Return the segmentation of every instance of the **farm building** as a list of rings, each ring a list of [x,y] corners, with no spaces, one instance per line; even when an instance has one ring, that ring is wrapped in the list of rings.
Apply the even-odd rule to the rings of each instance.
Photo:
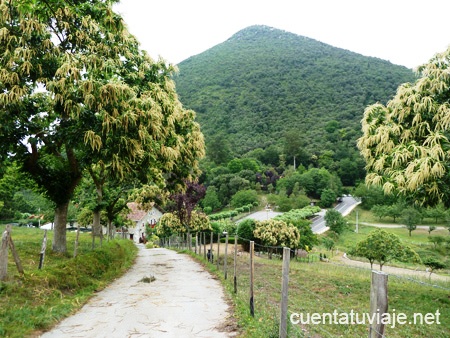
[[[145,233],[145,225],[148,224],[154,227],[162,215],[162,212],[155,207],[147,211],[143,210],[138,203],[132,202],[127,204],[127,205],[131,212],[126,217],[134,222],[134,227],[130,227],[128,230],[130,236],[134,241],[138,242],[140,237],[141,237],[142,233]]]

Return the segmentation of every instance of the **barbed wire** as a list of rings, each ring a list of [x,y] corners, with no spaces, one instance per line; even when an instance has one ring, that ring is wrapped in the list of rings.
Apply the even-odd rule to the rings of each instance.
[[[411,282],[430,287],[447,291],[450,291],[450,288],[437,284],[433,284],[422,281],[415,278],[404,276],[392,273],[388,273],[384,272],[389,276],[393,276],[399,279],[407,280]],[[365,271],[372,271],[373,269],[367,267],[363,267],[351,265],[337,263],[332,261],[328,261],[327,263],[337,266],[362,270]],[[285,247],[279,246],[272,246],[264,245],[260,244],[253,240],[255,247],[265,249],[263,248],[272,249],[282,250]],[[239,236],[236,233],[235,237],[244,241],[251,242],[252,240]],[[291,253],[295,254],[297,249],[290,249]],[[277,254],[271,253],[272,255],[277,256]],[[230,243],[230,245],[234,245],[234,243]],[[257,257],[265,258],[261,256]]]
[[[328,305],[330,305],[342,313],[344,313],[348,311],[344,311],[341,307],[339,307],[332,303],[329,299],[325,300],[318,295],[318,294],[313,291],[310,290],[303,285],[301,290],[299,291],[305,291],[320,301],[320,302],[325,303]]]
[[[403,279],[416,283],[426,286],[441,289],[446,291],[450,291],[450,289],[440,285],[427,283],[410,277],[397,275],[395,274],[390,273],[387,275],[392,276],[401,279]]]
[[[237,237],[239,239],[249,242],[253,241],[255,246],[266,248],[277,249],[282,249],[285,247],[279,246],[272,246],[264,245],[260,244],[253,240],[247,239],[237,235],[234,236]]]
[[[445,287],[437,284],[433,284],[418,280],[418,279],[410,277],[398,275],[398,274],[389,273],[382,271],[385,273],[389,276],[392,276],[401,279],[403,279],[416,283],[426,286],[441,289],[446,291],[450,291],[450,288]],[[373,269],[366,267],[357,266],[344,264],[340,264],[335,262],[329,261],[328,264],[332,264],[333,265],[342,267],[358,269],[366,271],[372,271]]]
[[[333,307],[342,313],[349,313],[343,310],[341,305],[337,305],[332,301],[329,298],[325,299],[317,293],[307,288],[303,285],[299,292],[306,292],[316,300],[322,304]],[[265,278],[264,274],[258,274],[259,269],[255,268],[255,272],[256,278],[262,287],[255,287],[255,292],[264,292],[274,290],[277,292],[281,293],[279,289],[266,281],[273,281],[269,278]],[[425,282],[412,278],[391,273],[387,273],[388,276],[392,276],[402,280],[405,280],[423,285],[424,286],[450,291],[450,288],[435,284]],[[359,269],[365,271],[372,271],[371,268],[342,264],[336,262],[328,261],[329,264],[340,267]],[[264,245],[253,241],[255,246],[261,250],[261,251],[271,249],[282,250],[283,246],[274,246]],[[315,331],[319,330],[331,337],[336,336],[322,326],[316,325],[312,326],[308,325],[308,328]],[[238,263],[240,267],[240,272],[246,275],[249,273],[249,265],[241,259]],[[267,300],[267,306],[274,308],[279,308],[280,304],[275,302],[273,297],[269,297]],[[289,327],[293,328],[296,330],[304,330],[301,326],[294,324],[291,321]],[[369,329],[375,331],[381,337],[387,337],[386,335],[376,330],[376,328],[369,325]],[[295,306],[291,298],[288,299],[288,310],[293,308]],[[242,241],[251,242],[252,240],[241,237],[236,234],[235,237]],[[296,249],[290,249],[290,253],[296,253]],[[245,279],[244,285],[249,284],[249,280]],[[228,243],[233,246],[233,241]],[[233,252],[229,255],[233,257]],[[205,246],[210,244],[203,243]],[[224,256],[222,252],[220,256]]]

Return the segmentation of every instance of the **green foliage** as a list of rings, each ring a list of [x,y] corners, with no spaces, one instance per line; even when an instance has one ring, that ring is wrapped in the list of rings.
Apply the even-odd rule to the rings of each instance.
[[[320,206],[323,208],[327,208],[332,207],[335,202],[336,202],[337,196],[335,192],[333,190],[329,189],[324,189],[321,194],[320,199]]]
[[[215,214],[209,215],[210,220],[220,220],[228,218],[231,219],[234,217],[236,217],[239,213],[248,212],[255,206],[259,204],[256,201],[255,203],[242,206],[242,207],[234,209],[234,210],[225,211]]]
[[[67,207],[86,168],[91,174],[99,197],[94,210],[96,217],[103,206],[101,198],[104,183],[112,178],[139,186],[138,202],[142,204],[153,202],[156,189],[161,197],[180,189],[184,180],[198,175],[198,161],[204,154],[204,139],[195,120],[195,113],[184,108],[179,101],[171,75],[177,69],[161,60],[156,62],[140,49],[139,43],[128,31],[121,17],[113,11],[111,1],[41,2],[28,0],[8,3],[2,0],[0,4],[0,30],[8,33],[2,37],[0,61],[0,158],[4,160],[13,154],[19,168],[30,175],[38,186],[55,205],[55,234],[52,249],[62,253],[66,251],[66,233]]]
[[[242,178],[235,174],[224,174],[215,177],[209,182],[209,186],[214,186],[217,190],[217,194],[221,205],[227,205],[230,203],[232,196],[241,190],[250,189],[250,183],[247,179]]]
[[[416,230],[417,226],[421,220],[422,216],[420,212],[416,208],[410,207],[406,209],[401,213],[403,221],[405,225],[409,232],[409,236],[411,236],[412,231]]]
[[[0,219],[12,219],[16,212],[24,213],[25,212],[32,214],[47,214],[53,209],[53,205],[41,194],[36,185],[29,176],[21,172],[17,164],[14,162],[9,164],[5,163],[4,173],[0,180],[0,199],[3,203],[3,208],[0,208]]]
[[[79,213],[77,217],[77,222],[82,226],[87,227],[88,225],[92,225],[93,219],[93,211],[87,208],[82,208]]]
[[[431,257],[427,257],[427,258],[423,260],[423,264],[429,268],[430,268],[431,272],[429,273],[434,272],[437,270],[443,269],[447,266],[443,262]]]
[[[345,230],[346,226],[346,222],[342,215],[337,211],[334,209],[328,209],[324,217],[326,222],[326,226],[330,228],[330,230],[334,232],[339,235],[340,234]]]
[[[444,205],[442,204],[444,203],[440,203],[434,207],[427,207],[424,212],[427,218],[428,217],[433,218],[435,221],[437,224],[439,219],[444,220],[445,220],[446,210]]]
[[[276,220],[280,220],[293,225],[299,230],[300,234],[300,242],[297,248],[303,249],[308,251],[312,249],[312,248],[319,243],[317,235],[312,232],[311,227],[311,221],[307,220],[315,214],[321,210],[318,206],[307,206],[300,209],[293,209],[288,212],[279,215],[274,218]]]
[[[227,168],[231,171],[230,172],[235,174],[238,173],[243,170],[243,166],[240,160],[235,158],[235,159],[232,160],[228,162]]]
[[[256,227],[256,223],[255,220],[251,219],[244,219],[244,220],[238,223],[237,232],[237,234],[239,238],[239,244],[243,244],[247,243],[247,247],[250,240],[251,241],[255,240],[254,234],[253,233]]]
[[[211,223],[212,225],[212,229],[215,234],[221,234],[221,235],[225,232],[227,232],[231,236],[235,234],[237,230],[237,226],[236,223],[228,219],[225,219],[217,221]]]
[[[450,79],[448,75],[448,64],[450,60],[450,47],[444,52],[437,54],[427,63],[419,67],[418,71],[420,78],[413,83],[405,83],[399,87],[395,96],[385,105],[377,103],[366,108],[362,122],[363,136],[359,138],[357,144],[366,163],[367,172],[366,183],[372,185],[381,186],[387,194],[397,192],[421,205],[435,205],[441,202],[448,206],[450,205],[449,174],[449,159],[447,155],[448,145],[448,106],[450,102]]]
[[[382,205],[376,204],[378,205],[374,205],[371,209],[371,211],[375,216],[379,217],[380,220],[387,215],[387,210],[388,206]]]
[[[300,220],[310,218],[321,210],[320,207],[316,206],[311,206],[309,205],[300,209],[296,209],[290,210],[290,211],[276,217],[276,219],[279,219],[288,222]]]
[[[312,168],[301,173],[297,171],[285,173],[284,177],[279,179],[277,182],[277,190],[281,195],[281,191],[285,191],[287,196],[292,197],[291,195],[296,195],[298,196],[304,194],[311,198],[321,198],[325,191],[323,203],[328,206],[335,202],[337,196],[341,195],[342,189],[342,184],[340,180],[337,176],[332,174],[325,168],[317,169],[319,168]]]
[[[203,207],[206,213],[209,213],[218,209],[222,206],[218,196],[216,187],[214,186],[209,186],[206,191],[205,197],[202,199],[201,204]],[[209,210],[209,212],[206,211]]]
[[[208,151],[208,156],[216,165],[225,164],[230,160],[232,156],[232,152],[230,148],[230,145],[226,137],[221,133],[215,133],[208,139],[206,144]]]
[[[299,179],[300,188],[304,189],[306,194],[311,197],[316,198],[320,198],[321,194],[325,189],[329,189],[335,192],[336,196],[341,194],[342,184],[339,178],[333,175],[327,170],[323,168],[319,169],[315,168],[312,168],[301,175]]]
[[[323,237],[322,239],[322,243],[325,247],[328,250],[332,250],[334,248],[335,244],[335,243],[331,238],[327,237]]]
[[[398,217],[401,216],[403,211],[404,211],[405,205],[402,203],[396,203],[393,205],[382,205],[378,204],[373,206],[371,210],[375,216],[376,215],[380,220],[384,217],[391,217],[395,223]]]
[[[236,193],[231,199],[231,206],[235,208],[239,208],[240,207],[258,202],[258,196],[255,190],[251,190],[247,189],[249,190],[241,190]]]
[[[195,210],[191,213],[190,227],[191,231],[198,232],[212,230],[209,218],[204,214]]]
[[[396,203],[396,198],[393,194],[391,195],[385,195],[381,187],[375,186],[368,186],[363,183],[360,183],[353,192],[353,196],[357,197],[361,199],[361,207],[366,210],[371,210],[374,205],[390,205]]]
[[[225,154],[231,152],[233,157],[248,154],[267,165],[280,167],[280,155],[284,153],[286,163],[291,166],[295,155],[297,164],[317,166],[312,155],[319,156],[328,149],[334,153],[330,158],[334,171],[339,170],[346,178],[346,184],[355,182],[364,178],[364,166],[356,150],[355,142],[360,133],[360,122],[365,105],[380,102],[387,102],[401,83],[414,80],[414,73],[409,69],[378,59],[363,56],[304,37],[264,26],[253,26],[242,30],[226,41],[200,54],[183,61],[179,65],[180,72],[174,78],[183,104],[197,112],[197,117],[205,134],[207,147],[207,156],[217,163],[227,163],[226,156],[217,156],[217,152],[226,149]],[[348,162],[341,162],[343,158],[356,159],[354,167]]]
[[[402,244],[398,236],[379,228],[371,232],[365,239],[358,242],[355,249],[350,254],[368,259],[371,264],[378,261],[381,271],[384,264],[395,259],[402,261],[402,260],[411,261],[420,261],[420,259],[414,251],[406,245]]]
[[[164,213],[159,220],[155,228],[156,233],[160,238],[164,237],[168,237],[173,234],[182,233],[186,232],[186,227],[182,225],[180,221],[178,216],[174,213]]]
[[[439,248],[445,241],[445,237],[443,236],[431,236],[427,239],[432,243],[433,243],[435,249]]]
[[[210,223],[212,224],[211,225],[213,233],[217,235],[217,234],[221,234],[223,232],[222,229],[222,225],[220,221],[214,221]]]
[[[267,196],[267,201],[272,205],[276,205],[277,211],[284,212],[288,212],[294,209],[301,209],[310,205],[311,200],[305,195],[301,194],[292,194],[288,197],[287,195],[282,192],[277,193],[279,194],[271,194]]]

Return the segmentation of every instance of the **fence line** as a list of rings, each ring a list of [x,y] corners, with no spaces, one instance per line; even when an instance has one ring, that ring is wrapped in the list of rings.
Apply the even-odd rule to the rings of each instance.
[[[437,284],[433,284],[422,281],[416,278],[404,276],[396,274],[386,272],[387,275],[395,277],[399,279],[403,279],[426,286],[441,289],[446,291],[450,291],[450,288],[447,288],[443,286]],[[334,262],[329,261],[328,264],[332,264],[333,265],[342,267],[358,269],[366,271],[371,271],[374,270],[366,267],[357,266],[353,265],[341,264]]]
[[[250,299],[249,306],[249,312],[256,320],[263,321],[263,325],[270,333],[264,332],[265,335],[284,337],[307,337],[311,334],[319,334],[332,337],[336,336],[336,333],[332,333],[326,325],[301,325],[291,322],[290,315],[300,310],[306,313],[314,312],[315,308],[312,302],[297,304],[298,300],[290,299],[290,293],[295,291],[297,295],[304,293],[306,299],[312,300],[316,304],[320,304],[320,309],[331,309],[330,313],[337,311],[347,314],[354,310],[366,312],[370,307],[362,302],[355,308],[345,309],[349,306],[339,302],[339,296],[343,295],[342,291],[336,290],[336,297],[328,298],[323,298],[319,285],[317,290],[312,290],[304,285],[290,285],[285,289],[285,274],[281,271],[286,270],[284,263],[280,265],[275,258],[282,256],[278,254],[282,249],[284,257],[285,248],[278,246],[266,246],[235,235],[234,244],[233,257],[228,257],[220,251],[220,234],[218,240],[216,263],[218,272],[224,275],[225,279],[227,272],[226,268],[229,259],[233,259],[233,280],[234,292],[237,297]],[[288,249],[290,261],[292,257],[297,264],[292,268],[288,268],[288,283],[291,283],[289,275],[293,271],[301,271],[301,266],[306,260],[298,259],[296,250]],[[361,325],[342,325],[338,322],[339,334],[354,336],[356,331],[361,332]],[[369,337],[375,337],[380,338],[385,337],[384,328],[366,324]],[[418,283],[433,288],[450,291],[448,288],[438,285],[434,285],[418,281],[412,278],[390,274],[385,274],[410,282]],[[238,239],[242,242],[249,242],[254,249],[249,253],[237,249]],[[366,271],[370,269],[331,262],[324,263],[345,268],[355,268]],[[272,262],[269,269],[260,269],[262,259],[266,267],[268,262]],[[275,277],[280,280],[279,286],[275,287],[273,281]],[[228,253],[229,241],[225,240],[225,253]],[[370,299],[370,283],[368,283],[367,299]],[[269,323],[273,323],[273,328],[268,327]],[[309,264],[315,260],[307,260]],[[212,240],[209,245],[212,249]],[[379,305],[370,305],[375,308]],[[201,258],[201,249],[199,254]]]

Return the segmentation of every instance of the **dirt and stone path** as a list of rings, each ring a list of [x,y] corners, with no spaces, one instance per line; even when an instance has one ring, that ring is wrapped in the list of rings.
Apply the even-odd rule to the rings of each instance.
[[[196,337],[221,338],[237,336],[235,332],[230,332],[233,326],[230,317],[230,309],[225,299],[221,284],[216,280],[199,264],[186,255],[162,248],[154,249],[146,249],[140,244],[136,263],[125,275],[97,294],[75,314],[59,323],[55,328],[40,337],[46,338],[103,337],[113,338],[118,337]]]

